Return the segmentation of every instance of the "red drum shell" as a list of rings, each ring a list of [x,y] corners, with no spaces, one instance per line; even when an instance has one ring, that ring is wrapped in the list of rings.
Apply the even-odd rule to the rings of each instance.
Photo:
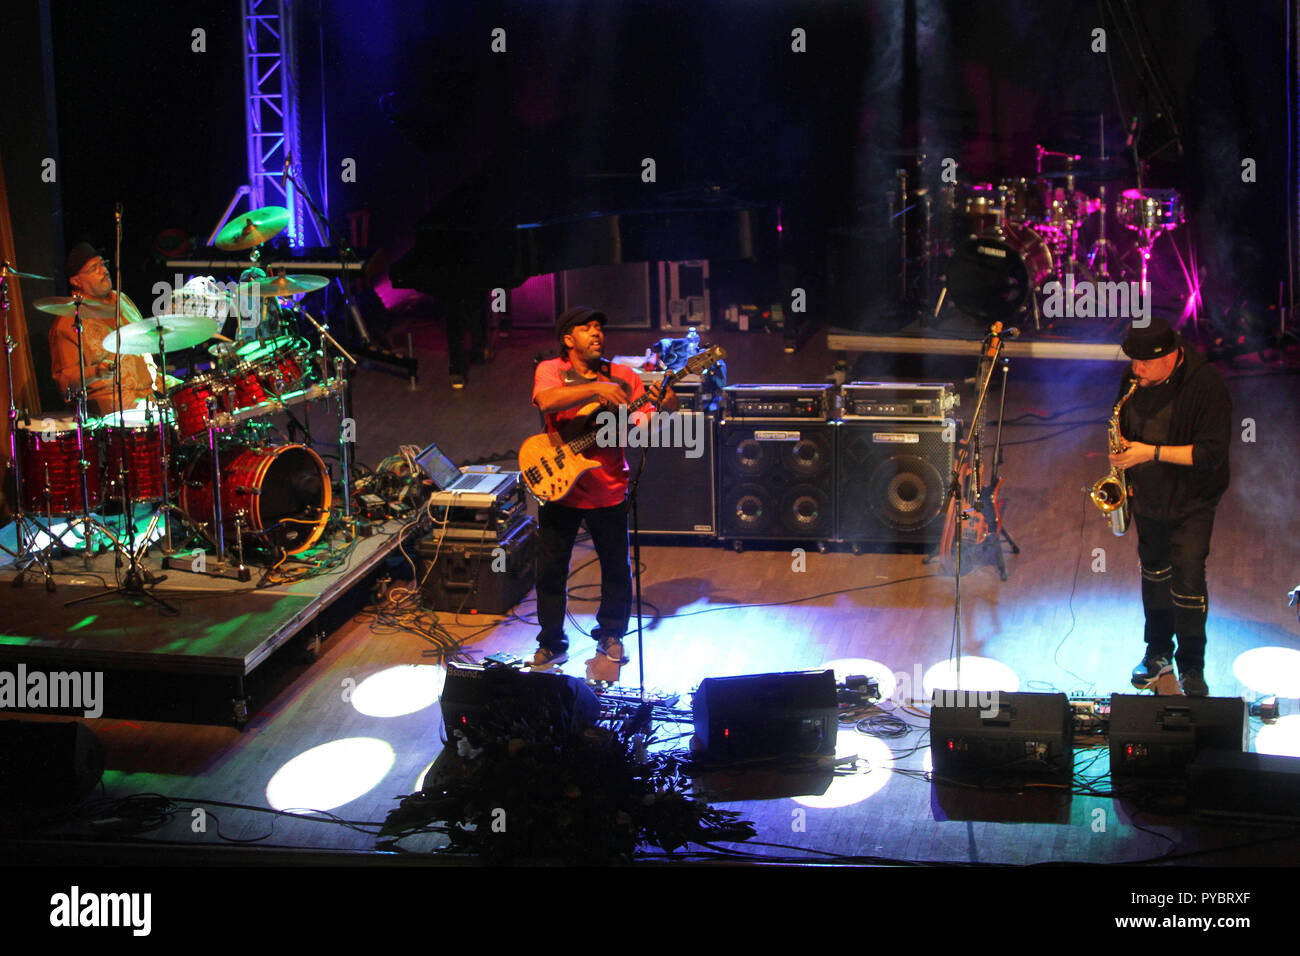
[[[75,422],[33,419],[29,427],[21,421],[16,423],[15,437],[21,458],[23,487],[22,504],[26,511],[37,514],[70,515],[82,513],[84,504],[79,463],[82,459]],[[86,426],[82,432],[90,510],[97,509],[102,502],[99,445],[100,436]]]
[[[242,513],[241,525],[246,532],[262,532],[290,556],[310,549],[324,532],[333,498],[327,471],[320,457],[307,446],[293,444],[264,449],[236,445],[220,450],[220,464],[222,525],[226,535],[234,534],[236,514]],[[210,452],[204,450],[190,463],[180,490],[179,508],[197,524],[211,525],[213,501]]]

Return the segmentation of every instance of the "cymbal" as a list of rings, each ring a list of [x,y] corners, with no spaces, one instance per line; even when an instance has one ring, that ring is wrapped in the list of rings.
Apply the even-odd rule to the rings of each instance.
[[[34,279],[38,280],[53,281],[51,277],[42,275],[23,272],[16,269],[6,261],[0,262],[0,278],[7,276],[14,276],[20,278]]]
[[[119,352],[117,338],[121,337],[120,353],[134,355],[157,354],[160,350],[160,338],[169,352],[179,351],[202,343],[212,338],[220,330],[220,324],[216,318],[173,314],[151,317],[132,323],[109,335],[103,341],[102,346],[108,353]]]
[[[80,301],[80,315],[84,318],[109,319],[116,315],[116,305],[82,299],[75,296],[55,296],[42,298],[33,302],[36,309],[50,314],[62,316],[72,316],[77,310],[76,305]]]
[[[289,276],[281,275],[249,283],[255,295],[262,297],[285,297],[319,290],[329,284],[329,280],[323,277],[311,275],[295,275]]]
[[[252,248],[270,240],[285,229],[289,221],[289,212],[285,207],[270,206],[250,211],[229,221],[219,234],[215,244],[218,248],[229,251],[237,251]]]

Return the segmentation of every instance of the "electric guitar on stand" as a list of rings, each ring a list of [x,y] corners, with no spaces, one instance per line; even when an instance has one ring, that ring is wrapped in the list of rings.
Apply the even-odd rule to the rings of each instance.
[[[577,417],[564,423],[560,433],[549,430],[526,439],[519,449],[519,469],[530,492],[542,502],[555,502],[566,496],[583,473],[599,466],[599,462],[582,454],[597,441],[599,429],[592,426],[592,419],[602,408],[601,402],[593,402],[580,409]],[[727,357],[721,346],[713,346],[692,356],[681,370],[667,374],[653,394],[650,390],[626,406],[628,416],[664,392],[686,376],[700,373]]]

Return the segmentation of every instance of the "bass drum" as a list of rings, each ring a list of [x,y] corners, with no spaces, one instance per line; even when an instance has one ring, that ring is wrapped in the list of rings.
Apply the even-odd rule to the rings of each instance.
[[[272,448],[233,446],[220,451],[221,503],[223,529],[227,537],[234,534],[236,516],[241,514],[240,523],[246,535],[293,556],[308,550],[318,541],[324,532],[332,503],[332,492],[325,464],[313,450],[302,445],[291,444]],[[210,451],[204,450],[189,464],[180,490],[179,508],[195,524],[204,528],[212,522],[213,501]]]
[[[988,234],[961,244],[949,262],[947,273],[948,296],[959,310],[975,318],[1004,321],[1013,318],[1024,309],[1037,288],[1054,273],[1053,254],[1046,241],[1032,229],[1024,226],[1006,225],[1000,234]]]

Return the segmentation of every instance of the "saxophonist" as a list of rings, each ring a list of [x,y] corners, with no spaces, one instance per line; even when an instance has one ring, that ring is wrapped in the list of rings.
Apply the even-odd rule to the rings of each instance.
[[[1122,380],[1119,395],[1124,395],[1135,380],[1138,386],[1120,414],[1120,429],[1126,447],[1109,457],[1112,465],[1125,470],[1140,558],[1146,649],[1142,660],[1132,671],[1132,685],[1145,690],[1176,663],[1181,688],[1187,696],[1207,696],[1209,691],[1204,677],[1208,599],[1206,567],[1216,507],[1228,488],[1231,400],[1221,375],[1200,353],[1186,343],[1162,317],[1152,317],[1146,328],[1132,328],[1121,347],[1132,363]]]

